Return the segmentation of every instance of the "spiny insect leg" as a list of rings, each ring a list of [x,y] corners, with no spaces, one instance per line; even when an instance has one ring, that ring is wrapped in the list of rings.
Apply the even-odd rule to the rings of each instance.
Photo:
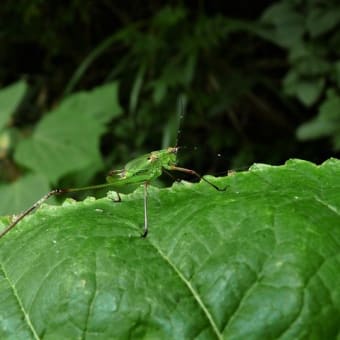
[[[202,176],[195,171],[190,169],[174,166],[172,166],[171,169],[172,170],[178,171],[190,174],[195,176],[201,180],[203,180],[210,185],[216,189],[216,190],[221,191],[225,191],[227,187],[228,186],[226,186],[222,188],[219,187],[208,180],[203,176]]]

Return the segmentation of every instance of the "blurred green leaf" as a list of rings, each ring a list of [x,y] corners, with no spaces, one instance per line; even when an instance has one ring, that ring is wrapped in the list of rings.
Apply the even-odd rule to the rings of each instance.
[[[304,22],[304,18],[303,14],[296,10],[292,2],[290,1],[279,1],[267,8],[264,12],[261,17],[261,21],[266,24],[270,26],[269,30],[272,34],[267,34],[267,38],[273,41],[279,45],[283,47],[290,47],[294,46],[300,42],[303,36],[305,29]]]
[[[158,30],[164,30],[166,31],[170,29],[174,26],[176,25],[186,17],[186,12],[185,8],[181,7],[176,7],[166,6],[160,10],[152,19],[152,26],[153,26]]]
[[[0,185],[0,214],[4,215],[9,214],[17,214],[31,206],[31,205],[50,190],[49,182],[44,176],[36,174],[29,174],[20,178],[13,183]]]
[[[305,123],[300,126],[297,131],[297,137],[301,140],[305,140],[316,139],[332,135],[335,131],[339,130],[339,127],[338,127],[331,121],[324,120],[317,117],[318,118],[316,118]]]
[[[310,338],[321,339],[334,339],[338,336],[340,313],[340,274],[339,270],[340,238],[340,161],[333,159],[318,167],[311,163],[295,160],[279,167],[256,165],[248,172],[237,173],[225,178],[208,177],[218,185],[228,185],[228,191],[218,192],[203,182],[198,184],[180,183],[163,190],[150,187],[149,208],[150,233],[147,239],[140,238],[143,218],[143,191],[139,190],[123,198],[123,202],[118,204],[106,199],[90,199],[74,204],[66,203],[61,207],[45,206],[23,221],[0,242],[0,338],[5,339],[37,339],[42,338],[65,339],[87,338],[98,339],[126,338],[147,339],[273,339],[281,337],[288,339]]]
[[[284,89],[287,94],[296,96],[305,106],[310,106],[314,104],[319,98],[324,88],[325,82],[324,78],[318,78],[304,79],[299,76],[293,69],[292,71],[288,73],[284,79]]]
[[[25,81],[22,80],[3,88],[0,91],[0,129],[1,131],[8,122],[11,116],[15,111],[22,100],[27,90],[27,85]]]
[[[119,116],[122,111],[118,101],[118,83],[112,83],[97,87],[93,91],[81,92],[72,95],[67,98],[55,109],[45,116],[38,124],[33,134],[30,138],[21,141],[18,146],[15,153],[15,159],[18,163],[31,169],[37,173],[43,174],[47,178],[54,184],[64,175],[88,166],[94,161],[100,160],[101,156],[99,150],[99,141],[101,136],[106,130],[106,125],[111,119]]]
[[[339,4],[335,5],[334,3],[330,2],[327,4],[325,1],[323,5],[317,5],[312,7],[310,11],[308,11],[306,21],[306,25],[308,30],[312,37],[317,37],[328,32],[333,29],[340,24],[340,8]]]
[[[331,111],[334,112],[335,108],[327,108],[327,101],[321,101],[327,92],[331,89],[338,91],[340,87],[339,75],[338,54],[340,40],[339,30],[335,29],[340,25],[340,7],[336,1],[310,1],[303,4],[299,1],[289,0],[282,0],[267,8],[261,18],[263,25],[262,30],[263,36],[284,48],[288,51],[289,68],[283,81],[284,92],[297,98],[306,108],[322,104],[319,108],[319,116],[301,125],[297,130],[298,139],[303,140],[321,138],[327,136],[333,141],[333,151],[339,150],[338,144],[339,128],[339,120],[329,117]]]
[[[335,134],[340,136],[340,97],[336,95],[332,95],[322,103],[318,116],[311,120],[303,124],[298,128],[297,133],[297,137],[301,140],[308,140],[322,137],[331,136]]]

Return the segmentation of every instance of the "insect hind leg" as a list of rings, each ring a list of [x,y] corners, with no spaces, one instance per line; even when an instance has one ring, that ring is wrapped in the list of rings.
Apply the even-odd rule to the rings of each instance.
[[[123,202],[122,201],[121,197],[118,192],[114,192],[116,193],[116,198],[111,198],[111,200],[115,203]]]

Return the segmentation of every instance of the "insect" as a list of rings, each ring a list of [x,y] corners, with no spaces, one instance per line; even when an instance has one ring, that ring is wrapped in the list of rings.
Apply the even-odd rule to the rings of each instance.
[[[179,147],[170,147],[162,150],[152,152],[141,156],[127,163],[123,170],[111,170],[106,178],[107,183],[103,184],[78,188],[59,189],[55,189],[49,192],[41,198],[29,208],[17,216],[5,229],[0,232],[0,238],[12,229],[27,215],[39,207],[52,196],[92,189],[107,188],[111,187],[116,191],[117,197],[116,202],[120,202],[121,198],[119,194],[119,188],[131,184],[138,184],[143,183],[144,187],[144,229],[142,235],[143,238],[147,236],[148,232],[147,203],[147,189],[150,182],[160,176],[163,171],[177,171],[193,175],[202,180],[203,180],[218,191],[225,191],[227,187],[220,188],[193,170],[177,166],[177,154]]]

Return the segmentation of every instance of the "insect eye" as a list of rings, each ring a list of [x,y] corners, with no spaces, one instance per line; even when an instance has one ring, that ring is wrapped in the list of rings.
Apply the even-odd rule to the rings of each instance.
[[[147,157],[147,160],[151,162],[153,162],[157,160],[158,158],[156,155],[152,154],[151,155]]]

